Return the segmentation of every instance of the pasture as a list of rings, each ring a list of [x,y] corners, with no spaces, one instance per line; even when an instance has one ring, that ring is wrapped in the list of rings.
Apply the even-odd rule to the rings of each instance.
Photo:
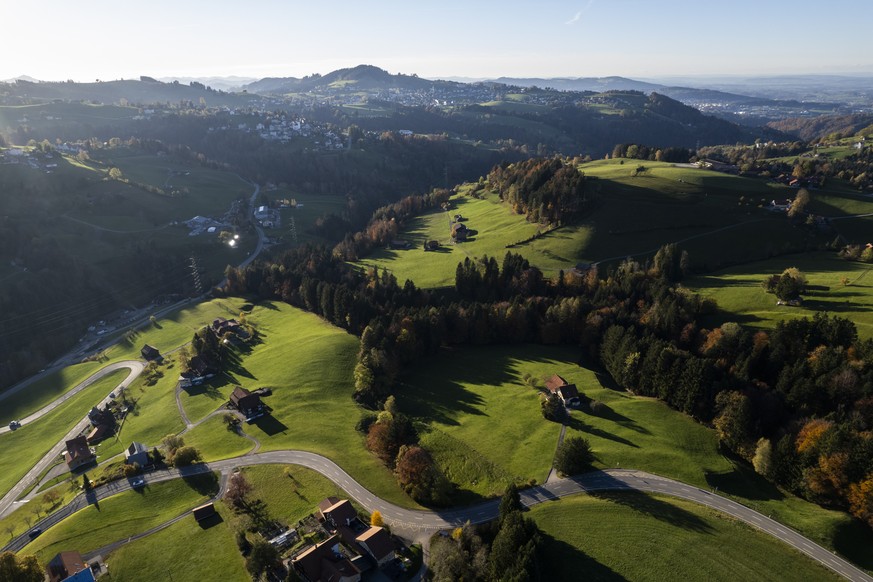
[[[857,327],[861,338],[873,338],[873,265],[844,260],[832,252],[823,251],[796,255],[783,256],[731,268],[708,275],[691,278],[685,284],[691,289],[718,302],[718,312],[708,323],[715,326],[727,321],[733,321],[756,328],[766,329],[774,327],[777,322],[805,317],[824,312],[850,319]],[[760,284],[767,276],[780,273],[790,267],[798,267],[808,278],[808,290],[800,307],[777,305],[775,295],[766,293]]]
[[[595,456],[595,468],[631,468],[651,472],[724,494],[797,530],[826,547],[831,547],[861,566],[873,570],[873,558],[866,549],[873,543],[873,531],[843,512],[825,509],[780,490],[754,472],[748,465],[720,454],[716,432],[653,398],[638,397],[611,387],[606,377],[579,365],[579,353],[575,348],[525,345],[464,348],[427,360],[403,378],[397,397],[400,410],[422,422],[421,442],[433,452],[436,462],[457,486],[457,503],[461,503],[500,493],[508,481],[536,479],[541,483],[547,473],[556,447],[559,425],[542,418],[537,395],[530,384],[543,388],[545,378],[557,373],[578,387],[580,393],[600,403],[595,414],[589,406],[572,412],[566,436],[581,435],[589,441]]]
[[[230,582],[248,582],[252,578],[245,570],[244,559],[236,549],[234,535],[227,523],[233,513],[222,503],[216,503],[215,507],[222,521],[207,528],[201,527],[192,517],[188,516],[160,531],[125,545],[109,554],[106,559],[112,582],[137,582],[141,580],[220,580]]]
[[[218,477],[213,473],[147,485],[143,488],[124,492],[87,506],[48,530],[21,550],[23,554],[35,554],[43,564],[58,552],[74,548],[84,554],[125,538],[146,531],[188,511],[218,492]]]
[[[684,500],[665,496],[626,492],[601,492],[575,496],[533,507],[529,514],[544,533],[543,578],[558,580],[574,579],[581,572],[595,580],[686,580],[690,581],[737,580],[803,581],[812,580],[841,580],[839,576],[779,541],[725,515]]]
[[[593,210],[575,222],[567,224],[529,241],[544,226],[528,223],[523,216],[512,213],[494,193],[484,192],[481,199],[464,196],[471,186],[461,187],[461,193],[452,199],[454,207],[448,212],[436,210],[410,220],[400,238],[412,242],[412,250],[378,249],[358,263],[362,266],[389,269],[401,282],[409,278],[422,288],[452,286],[457,264],[468,257],[496,256],[500,261],[507,251],[521,254],[550,277],[581,262],[611,264],[630,256],[643,261],[652,257],[659,247],[673,241],[689,252],[693,268],[706,271],[721,266],[752,261],[822,243],[826,237],[811,229],[798,228],[783,215],[771,213],[761,207],[773,199],[786,196],[788,188],[763,181],[663,163],[632,160],[602,160],[579,165],[579,169],[590,177],[588,189],[597,202]],[[450,237],[450,221],[453,214],[462,214],[466,225],[478,232],[468,242],[453,244]],[[438,240],[443,246],[438,252],[424,252],[422,247],[426,240]],[[645,166],[645,172],[636,172],[639,165]]]

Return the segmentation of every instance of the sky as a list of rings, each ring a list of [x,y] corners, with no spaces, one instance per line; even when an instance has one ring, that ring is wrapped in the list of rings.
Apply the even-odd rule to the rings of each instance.
[[[103,81],[124,78],[180,76],[298,77],[366,63],[395,73],[417,74],[423,77],[594,77],[615,75],[636,78],[693,75],[740,75],[873,73],[873,51],[865,47],[869,23],[873,22],[873,3],[869,0],[720,0],[537,0],[328,0],[302,2],[294,0],[151,0],[147,2],[44,0],[0,0],[0,80],[26,75],[43,80]]]

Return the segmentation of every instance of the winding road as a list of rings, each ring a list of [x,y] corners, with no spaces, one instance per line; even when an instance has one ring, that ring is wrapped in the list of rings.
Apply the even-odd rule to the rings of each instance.
[[[554,502],[563,497],[591,491],[624,490],[663,494],[688,500],[732,516],[780,540],[849,580],[863,582],[873,582],[873,578],[847,561],[789,528],[741,504],[705,490],[663,477],[640,471],[616,469],[586,473],[572,478],[557,479],[544,485],[527,489],[521,492],[522,505],[528,507],[541,503]],[[432,533],[438,530],[457,527],[468,521],[476,524],[497,518],[500,499],[494,499],[469,507],[435,511],[406,509],[383,500],[365,488],[335,463],[323,456],[306,451],[284,450],[261,453],[178,469],[157,471],[145,476],[146,486],[153,483],[214,471],[222,473],[221,483],[225,483],[227,474],[240,467],[267,464],[290,464],[303,466],[317,471],[341,487],[369,512],[378,510],[392,529],[413,536]],[[128,481],[116,481],[79,495],[68,505],[35,525],[45,530],[90,503],[133,488]],[[30,541],[26,535],[21,535],[5,546],[4,550],[18,551]],[[163,526],[178,521],[178,516]]]

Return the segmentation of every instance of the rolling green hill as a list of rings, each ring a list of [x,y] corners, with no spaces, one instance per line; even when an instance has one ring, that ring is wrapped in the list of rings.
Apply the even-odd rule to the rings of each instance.
[[[519,253],[550,276],[581,262],[611,264],[630,256],[642,261],[652,257],[660,246],[674,241],[690,254],[692,269],[705,271],[728,265],[763,259],[773,255],[813,248],[828,241],[826,235],[795,226],[782,214],[774,214],[761,207],[773,199],[790,195],[786,187],[765,181],[665,163],[628,160],[606,160],[582,164],[578,169],[590,178],[586,189],[598,200],[594,210],[572,224],[564,225],[535,239],[528,240],[545,227],[527,222],[523,216],[513,214],[494,193],[485,192],[479,199],[464,195],[472,186],[461,187],[450,211],[434,210],[412,220],[400,237],[413,243],[410,250],[379,249],[360,263],[366,267],[388,268],[400,281],[409,278],[422,287],[453,286],[456,265],[467,257],[502,256],[508,251]],[[453,244],[449,233],[451,216],[460,213],[468,227],[478,232],[466,243]],[[436,253],[421,250],[426,240],[439,240],[443,247]],[[846,195],[833,194],[820,200],[849,205]],[[838,208],[833,213],[846,213]]]

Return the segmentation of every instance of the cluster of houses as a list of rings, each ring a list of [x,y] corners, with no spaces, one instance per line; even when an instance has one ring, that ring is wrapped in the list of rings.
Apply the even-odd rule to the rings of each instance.
[[[54,156],[50,153],[35,155],[30,151],[15,147],[4,150],[0,150],[0,163],[16,165],[18,164],[27,165],[34,169],[44,169],[46,173],[52,173],[58,165],[54,160]]]
[[[106,438],[114,434],[117,424],[115,416],[108,405],[102,408],[94,406],[88,414],[92,428],[86,437],[87,444],[91,445],[95,445]]]
[[[195,355],[189,359],[187,369],[180,374],[179,380],[181,388],[187,388],[199,385],[218,374],[220,370],[214,363],[199,355]],[[236,320],[219,317],[214,320],[208,328],[216,337],[220,341],[231,341],[235,339],[246,339],[250,336],[243,326]]]
[[[334,497],[330,497],[320,502],[317,514],[329,536],[324,540],[300,551],[291,558],[289,565],[307,582],[359,582],[362,573],[375,568],[381,568],[396,558],[397,545],[385,528],[377,526],[368,526],[359,518],[351,502]]]
[[[800,188],[815,189],[820,187],[823,177],[819,176],[815,176],[802,178],[795,177],[790,174],[781,174],[772,179],[774,182],[786,185],[792,188]]]
[[[279,211],[267,205],[263,205],[256,208],[253,213],[255,219],[262,227],[269,228],[278,228],[280,225],[280,218]]]

